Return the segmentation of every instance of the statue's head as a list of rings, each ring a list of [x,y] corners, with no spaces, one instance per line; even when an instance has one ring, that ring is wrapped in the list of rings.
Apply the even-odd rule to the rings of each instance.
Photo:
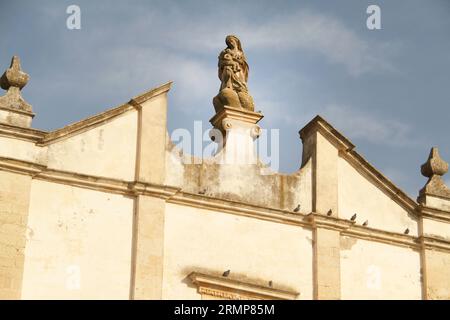
[[[228,47],[232,49],[236,48],[240,51],[244,51],[242,49],[241,43],[238,37],[237,37],[233,35],[228,35],[225,40],[226,43]]]

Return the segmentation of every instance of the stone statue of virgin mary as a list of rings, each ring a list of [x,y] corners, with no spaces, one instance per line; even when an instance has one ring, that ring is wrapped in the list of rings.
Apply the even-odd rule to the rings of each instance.
[[[254,107],[253,98],[249,95],[247,84],[249,68],[239,39],[233,35],[227,36],[225,41],[227,46],[220,54],[218,58],[218,76],[221,81],[221,85],[218,95],[214,97],[213,102],[216,112],[219,112],[225,105],[235,108],[242,108],[250,111],[254,111]]]

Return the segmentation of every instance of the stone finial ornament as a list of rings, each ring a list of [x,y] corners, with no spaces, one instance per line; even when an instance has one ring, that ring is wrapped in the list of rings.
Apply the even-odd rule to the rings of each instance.
[[[247,85],[249,69],[242,47],[240,40],[235,35],[228,35],[225,40],[227,47],[220,54],[218,58],[218,76],[221,81],[221,85],[218,95],[213,100],[216,113],[220,112],[224,106],[240,109],[245,109],[249,111],[254,111],[254,104],[253,99],[249,93]]]
[[[13,56],[11,63],[10,68],[6,70],[0,79],[0,87],[7,91],[10,87],[16,87],[22,89],[27,83],[29,79],[29,75],[21,70],[20,60],[18,56]]]
[[[427,162],[422,165],[421,167],[421,171],[422,175],[426,177],[431,178],[435,175],[442,176],[448,171],[448,163],[441,159],[439,152],[437,147],[433,147],[430,152]]]
[[[34,116],[31,105],[24,100],[21,95],[21,90],[27,83],[29,79],[29,75],[21,70],[20,60],[18,56],[13,56],[10,67],[3,74],[0,79],[0,87],[7,91],[5,95],[0,97],[0,122],[4,122],[10,124],[18,126],[29,127],[31,124],[31,120]]]
[[[31,112],[32,108],[21,96],[20,90],[26,85],[29,79],[29,75],[21,70],[20,60],[18,56],[13,56],[11,63],[10,68],[6,70],[0,79],[0,85],[2,89],[7,90],[6,96],[0,97],[0,105],[7,108],[17,109],[25,111]]]
[[[427,162],[421,166],[421,172],[424,176],[429,178],[425,186],[420,191],[418,201],[423,203],[426,195],[435,196],[443,198],[450,199],[450,190],[445,184],[441,177],[448,171],[448,163],[441,159],[439,152],[437,147],[433,147],[430,152]]]

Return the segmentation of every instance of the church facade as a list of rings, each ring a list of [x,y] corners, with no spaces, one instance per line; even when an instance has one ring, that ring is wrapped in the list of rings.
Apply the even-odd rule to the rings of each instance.
[[[433,148],[421,171],[429,179],[416,200],[411,198],[361,156],[350,141],[322,117],[313,118],[299,133],[303,147],[301,168],[293,174],[267,173],[267,168],[259,162],[252,147],[260,132],[257,122],[264,116],[254,110],[253,101],[246,87],[248,71],[239,38],[227,38],[227,47],[219,57],[219,77],[222,83],[220,92],[214,99],[215,112],[210,122],[224,141],[215,156],[196,162],[193,156],[182,153],[170,140],[167,129],[168,96],[171,84],[167,83],[135,97],[117,107],[54,131],[47,132],[31,128],[32,108],[20,95],[29,78],[21,69],[19,60],[16,56],[0,81],[7,93],[0,98],[0,299],[374,299],[450,299],[450,190],[440,177],[448,171],[448,164],[440,158],[437,148]]]

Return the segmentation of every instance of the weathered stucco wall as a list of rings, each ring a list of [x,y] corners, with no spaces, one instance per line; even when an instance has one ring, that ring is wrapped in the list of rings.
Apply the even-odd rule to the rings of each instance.
[[[24,273],[22,295],[22,299],[129,299],[132,243],[133,199],[118,195],[37,180],[33,180],[31,191]]]
[[[450,300],[450,254],[444,252],[433,250],[426,250],[425,254],[425,258],[426,278],[427,286],[426,290],[428,299],[439,299]]]
[[[399,233],[403,233],[408,228],[409,234],[417,236],[418,232],[418,226],[417,219],[410,214],[377,186],[365,177],[343,158],[339,158],[338,166],[339,178],[338,196],[339,217],[349,219],[355,212],[357,215],[356,223],[361,224],[368,220],[368,227]]]
[[[201,193],[207,196],[241,202],[265,207],[291,211],[300,204],[300,212],[307,213],[312,212],[312,195],[311,191],[312,177],[312,167],[310,160],[303,167],[296,172],[288,175],[270,171],[268,167],[260,163],[253,165],[232,165],[216,163],[217,158],[196,159],[188,155],[184,156],[180,155],[180,151],[169,141],[167,148],[166,157],[166,184],[178,187],[184,191],[196,194]]]
[[[312,232],[301,227],[265,221],[257,219],[224,213],[172,204],[166,204],[165,224],[164,275],[163,299],[201,299],[195,287],[191,285],[187,275],[194,271],[204,271],[220,275],[227,270],[231,270],[230,278],[241,280],[248,277],[247,282],[260,282],[267,287],[268,283],[272,279],[274,288],[289,289],[300,293],[298,299],[312,299]]]
[[[450,246],[448,200],[429,197],[429,203],[418,204],[385,178],[353,150],[355,146],[319,116],[299,132],[304,144],[301,170],[289,175],[268,172],[264,165],[220,165],[215,156],[195,164],[191,155],[181,156],[168,138],[166,120],[168,83],[132,99],[129,103],[53,132],[46,133],[31,129],[12,127],[3,123],[0,127],[0,298],[51,299],[198,299],[197,287],[186,277],[194,271],[211,275],[223,280],[222,273],[231,269],[228,279],[268,287],[271,280],[275,289],[300,292],[299,299],[392,299],[449,298]],[[357,216],[355,223],[349,219],[355,212]],[[420,269],[425,270],[423,282]]]
[[[341,299],[422,299],[422,294],[420,253],[410,248],[357,239],[352,237],[344,236],[341,240]]]
[[[92,175],[127,180],[133,180],[135,175],[136,148],[137,134],[137,111],[129,111],[110,121],[84,132],[82,132],[52,143],[48,147],[48,167],[54,169]]]
[[[3,157],[21,160],[41,164],[45,164],[47,161],[47,147],[40,147],[36,146],[34,142],[0,136],[0,156]]]

